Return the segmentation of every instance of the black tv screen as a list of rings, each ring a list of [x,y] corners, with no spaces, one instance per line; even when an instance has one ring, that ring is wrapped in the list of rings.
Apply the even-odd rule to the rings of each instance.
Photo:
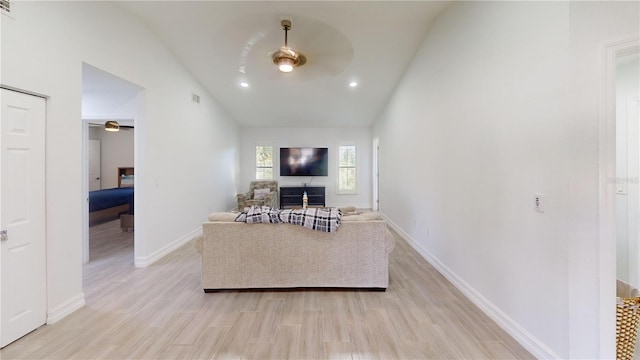
[[[280,148],[280,176],[328,176],[328,148]]]

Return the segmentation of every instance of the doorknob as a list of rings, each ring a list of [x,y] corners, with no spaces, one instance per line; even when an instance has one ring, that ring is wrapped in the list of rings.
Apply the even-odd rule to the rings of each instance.
[[[7,230],[3,230],[1,231],[0,232],[0,241],[7,241],[8,239],[8,234]]]
[[[94,180],[100,180],[100,177],[98,177]]]

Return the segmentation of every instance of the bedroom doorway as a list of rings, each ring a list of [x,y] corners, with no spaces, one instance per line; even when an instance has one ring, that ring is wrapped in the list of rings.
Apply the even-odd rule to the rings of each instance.
[[[623,57],[640,53],[640,42],[638,37],[609,44],[603,47],[602,57],[603,80],[600,96],[602,100],[599,127],[599,156],[600,160],[599,177],[599,240],[598,279],[600,279],[599,302],[600,358],[611,358],[615,356],[615,341],[616,321],[612,314],[616,300],[616,280],[619,270],[618,265],[628,270],[629,264],[628,259],[632,258],[636,263],[640,262],[640,254],[637,249],[627,249],[623,251],[618,250],[619,234],[626,237],[629,233],[617,234],[625,227],[618,224],[619,218],[616,213],[619,202],[618,197],[624,192],[628,193],[629,180],[637,183],[637,179],[626,178],[628,174],[619,179],[619,167],[622,163],[622,159],[618,165],[617,155],[622,151],[618,147],[623,145],[617,141],[616,131],[621,131],[622,127],[617,127],[618,111],[623,109],[617,100],[618,70],[618,63]],[[633,223],[637,224],[639,219],[635,218]],[[626,264],[618,263],[626,260]],[[638,114],[635,115],[637,121]]]
[[[83,207],[83,261],[85,274],[98,266],[102,269],[112,269],[113,267],[133,263],[136,244],[134,223],[135,213],[134,191],[136,166],[135,162],[136,122],[139,117],[139,100],[143,89],[125,80],[84,63],[82,69],[82,112],[84,181],[83,186],[86,201]],[[107,124],[115,121],[118,125]]]
[[[640,128],[639,119],[640,97],[640,59],[638,53],[634,53],[617,57],[616,62],[616,202],[616,242],[617,246],[616,277],[630,284],[636,288],[640,288],[640,185],[638,180],[640,176]]]

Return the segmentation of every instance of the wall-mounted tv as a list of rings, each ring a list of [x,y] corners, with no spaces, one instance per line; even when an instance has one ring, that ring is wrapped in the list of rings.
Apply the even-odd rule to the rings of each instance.
[[[280,148],[280,176],[328,176],[328,148],[295,147],[297,148]]]

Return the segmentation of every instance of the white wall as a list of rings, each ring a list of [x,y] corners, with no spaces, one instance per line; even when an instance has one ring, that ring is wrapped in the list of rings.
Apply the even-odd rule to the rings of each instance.
[[[303,182],[326,187],[326,205],[334,207],[353,205],[359,208],[371,208],[372,204],[371,159],[372,146],[371,129],[367,128],[241,128],[241,179],[238,190],[239,194],[248,191],[250,181],[255,179],[255,145],[263,143],[271,143],[274,148],[274,174],[280,185],[294,185],[301,186]],[[327,147],[329,151],[329,177],[279,177],[279,151],[280,147]],[[357,194],[343,195],[336,194],[337,182],[337,152],[338,144],[345,142],[352,142],[356,145],[357,159],[357,182],[358,190]]]
[[[118,167],[134,167],[134,137],[135,129],[131,128],[123,129],[117,132],[108,132],[103,130],[103,128],[93,127],[89,127],[89,139],[100,141],[101,153],[101,159],[100,163],[101,167],[101,189],[117,188],[118,178]]]
[[[638,4],[602,2],[456,2],[436,20],[395,92],[374,126],[373,137],[380,137],[380,209],[412,243],[460,288],[538,357],[601,358],[601,351],[611,357],[613,348],[600,349],[600,324],[613,321],[613,306],[610,319],[599,319],[600,280],[598,276],[598,102],[602,44],[638,35]],[[543,193],[543,213],[534,210],[534,194]],[[422,163],[420,167],[405,166],[412,163]]]
[[[137,106],[136,101],[137,95],[137,91],[124,91],[119,89],[115,91],[102,89],[100,90],[91,89],[89,90],[83,89],[82,94],[82,115],[84,119],[135,119],[137,112]],[[84,64],[85,69],[88,65]]]
[[[233,205],[238,169],[238,129],[234,122],[190,75],[156,37],[134,17],[120,10],[119,6],[104,2],[15,2],[12,7],[12,18],[2,18],[2,85],[47,95],[46,168],[48,306],[50,319],[57,319],[83,304],[82,285],[82,166],[81,79],[83,62],[128,80],[145,89],[137,98],[136,141],[136,264],[146,264],[154,260],[178,242],[186,240],[200,228],[200,224],[210,211],[228,209]],[[200,105],[191,103],[192,90],[202,96]]]
[[[640,211],[638,202],[640,195],[639,188],[639,149],[638,104],[640,93],[640,64],[637,54],[621,58],[622,62],[617,66],[616,77],[616,174],[617,182],[616,207],[617,265],[617,278],[627,281],[636,287],[640,288],[640,242],[638,230],[638,222]]]
[[[101,189],[117,188],[118,184],[118,167],[134,167],[134,137],[135,129],[129,128],[126,129],[122,128],[117,132],[112,132],[102,131],[100,138],[101,140]]]

